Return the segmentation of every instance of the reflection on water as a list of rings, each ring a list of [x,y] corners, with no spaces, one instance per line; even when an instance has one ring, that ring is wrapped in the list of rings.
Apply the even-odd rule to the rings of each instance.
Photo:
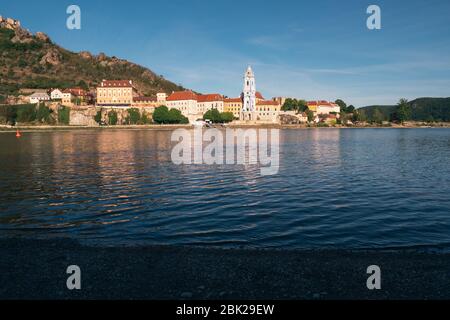
[[[171,131],[125,130],[45,132],[26,133],[19,141],[12,132],[0,134],[0,222],[1,236],[21,236],[45,238],[58,236],[71,237],[92,244],[112,245],[121,244],[192,244],[230,246],[310,248],[319,247],[375,247],[450,244],[450,188],[449,183],[450,129],[422,129],[401,130],[391,129],[313,129],[309,130],[281,130],[280,135],[280,170],[278,175],[262,177],[258,166],[220,165],[215,166],[199,165],[177,166],[171,163]]]

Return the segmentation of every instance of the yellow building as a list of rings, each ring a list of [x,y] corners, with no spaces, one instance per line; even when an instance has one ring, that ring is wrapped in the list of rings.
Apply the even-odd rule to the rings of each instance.
[[[242,110],[243,104],[243,102],[241,98],[230,98],[232,99],[226,98],[228,99],[224,99],[224,112],[228,112],[233,113],[233,114],[235,118],[239,118]]]
[[[103,80],[100,85],[97,89],[97,105],[101,106],[120,107],[130,107],[133,102],[134,88],[131,80]]]
[[[257,101],[256,106],[257,120],[264,121],[276,122],[278,121],[278,117],[281,110],[281,106],[278,101],[268,100],[261,100]]]

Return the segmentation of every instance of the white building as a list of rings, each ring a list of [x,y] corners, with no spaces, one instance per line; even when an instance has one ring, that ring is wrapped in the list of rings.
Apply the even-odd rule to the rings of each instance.
[[[50,96],[46,93],[33,93],[29,98],[30,103],[35,104],[35,103],[39,103],[43,101],[48,101],[50,100]]]
[[[168,96],[167,95],[165,92],[161,92],[157,93],[157,102],[162,105],[165,104]]]
[[[241,116],[241,120],[256,120],[256,117],[254,113],[256,110],[256,86],[255,77],[251,67],[249,66],[246,72],[244,77],[243,98],[243,107]]]
[[[217,109],[220,113],[224,112],[224,97],[219,94],[208,94],[204,95],[198,95],[197,98],[197,106],[199,113],[203,114],[212,109]]]
[[[68,105],[72,104],[72,93],[68,90],[64,90],[66,91],[62,92],[62,103],[66,105]]]
[[[341,110],[340,111],[340,106],[333,102],[326,101],[324,100],[320,100],[318,101],[311,101],[307,102],[308,109],[313,112],[317,115],[328,115],[332,113],[340,114]]]
[[[63,98],[63,93],[62,91],[58,89],[53,89],[55,90],[52,90],[50,95],[52,100],[62,100]]]
[[[199,113],[197,106],[197,95],[191,91],[181,91],[179,92],[173,92],[166,100],[166,104],[169,109],[176,109],[180,110],[183,115],[189,117],[194,115],[198,115]]]

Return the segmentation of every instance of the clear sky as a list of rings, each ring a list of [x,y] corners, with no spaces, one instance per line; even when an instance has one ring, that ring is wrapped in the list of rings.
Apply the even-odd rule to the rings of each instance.
[[[257,87],[267,99],[276,96],[290,96],[307,99],[342,99],[355,106],[396,103],[401,96],[410,99],[423,96],[450,97],[450,0],[371,0],[316,0],[312,1],[262,0],[170,0],[124,1],[74,0],[6,1],[0,2],[0,15],[21,20],[23,26],[33,32],[40,31],[47,33],[57,43],[73,51],[87,50],[96,53],[103,52],[141,64],[177,83],[203,93],[217,92],[230,96],[238,96],[242,89],[242,77],[247,65],[251,63],[256,75]],[[66,8],[71,4],[79,4],[82,14],[82,30],[71,30],[66,29]],[[372,4],[381,6],[382,30],[367,30],[367,7]]]

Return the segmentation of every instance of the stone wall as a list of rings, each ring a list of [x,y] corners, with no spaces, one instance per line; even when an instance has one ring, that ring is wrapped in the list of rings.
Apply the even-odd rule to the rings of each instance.
[[[83,107],[79,108],[75,107],[71,108],[70,115],[70,125],[73,126],[98,126],[98,122],[95,122],[94,118],[97,112],[96,108],[94,106],[90,107]]]

